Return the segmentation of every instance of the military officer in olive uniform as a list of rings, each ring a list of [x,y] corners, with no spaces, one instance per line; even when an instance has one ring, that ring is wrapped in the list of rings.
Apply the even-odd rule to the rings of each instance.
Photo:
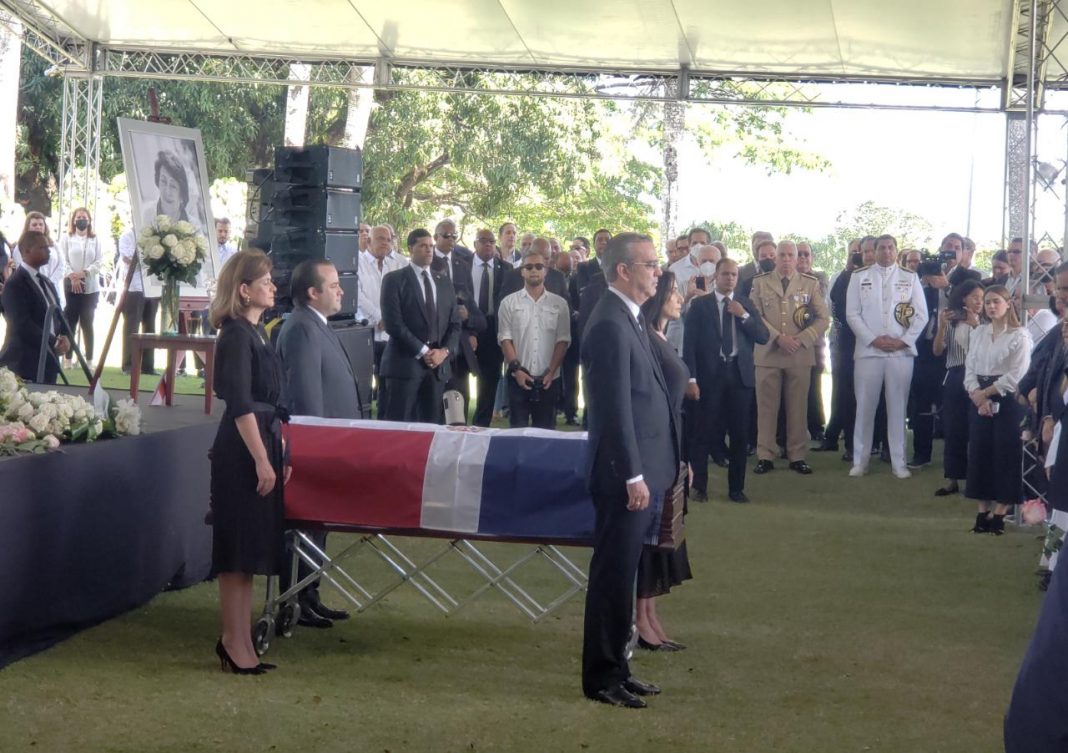
[[[885,392],[888,443],[893,474],[900,479],[911,475],[906,466],[905,417],[915,358],[917,354],[916,341],[928,320],[926,299],[917,274],[897,265],[897,245],[893,236],[883,235],[876,240],[876,263],[853,271],[849,282],[845,317],[856,338],[854,375],[856,414],[852,476],[867,474],[875,415],[881,392]]]
[[[817,277],[796,271],[797,251],[793,241],[782,241],[777,245],[775,270],[754,277],[750,296],[771,335],[767,344],[756,346],[754,354],[757,404],[757,464],[753,473],[762,474],[774,469],[773,460],[778,454],[776,438],[780,400],[785,400],[786,428],[786,451],[790,469],[807,475],[813,471],[805,461],[808,448],[807,399],[812,370],[815,365],[817,343],[829,325],[830,317]]]

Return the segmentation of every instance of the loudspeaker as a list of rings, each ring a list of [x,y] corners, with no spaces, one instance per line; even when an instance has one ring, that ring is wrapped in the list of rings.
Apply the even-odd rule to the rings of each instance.
[[[342,190],[276,183],[272,204],[273,214],[272,221],[276,231],[297,228],[312,232],[343,231],[354,231],[358,229],[361,210],[360,194]]]
[[[347,273],[345,274],[339,274],[339,281],[343,294],[340,311],[337,316],[351,317],[356,315],[358,304],[358,275],[355,273]]]
[[[274,263],[289,263],[293,265],[306,258],[325,259],[334,264],[340,274],[359,272],[359,245],[358,234],[351,232],[310,232],[300,229],[276,232],[271,239],[270,249]]]
[[[351,149],[322,145],[306,147],[277,147],[275,152],[276,178],[278,182],[320,187],[333,187],[359,189],[362,185],[362,156],[359,149]]]
[[[371,387],[374,358],[373,327],[357,325],[351,322],[331,322],[330,325],[336,332],[348,357],[358,384],[363,418],[371,419]]]

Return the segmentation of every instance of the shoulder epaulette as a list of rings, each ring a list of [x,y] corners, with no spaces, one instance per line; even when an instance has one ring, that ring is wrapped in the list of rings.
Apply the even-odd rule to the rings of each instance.
[[[770,272],[761,272],[756,274],[755,274],[753,278],[754,279],[767,276],[771,274]]]
[[[899,264],[900,265],[897,265],[899,270],[915,275],[916,273],[912,270],[904,266]]]
[[[872,265],[869,264],[853,270],[854,274],[856,272],[864,271],[870,268]]]
[[[819,281],[819,277],[815,275],[810,273],[806,273],[800,272],[802,273],[799,273],[802,277],[814,280]]]

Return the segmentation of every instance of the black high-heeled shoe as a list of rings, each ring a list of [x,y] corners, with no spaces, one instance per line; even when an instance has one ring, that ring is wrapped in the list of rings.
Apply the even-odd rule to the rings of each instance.
[[[944,487],[938,489],[934,492],[934,496],[938,496],[938,497],[954,495],[959,493],[959,485],[955,482],[954,482]]]
[[[686,645],[670,639],[665,639],[661,645],[668,646],[677,651],[683,650],[687,648]]]
[[[640,648],[651,651],[657,651],[674,652],[680,650],[677,646],[669,642],[657,643],[652,643],[645,640],[639,636],[637,645]]]
[[[259,665],[249,668],[245,668],[238,666],[229,655],[222,643],[221,638],[216,643],[215,651],[220,661],[220,667],[223,672],[228,670],[234,674],[243,675],[257,675],[264,674],[266,670]]]
[[[257,666],[257,668],[265,671],[270,670],[277,669],[277,664],[261,662]]]

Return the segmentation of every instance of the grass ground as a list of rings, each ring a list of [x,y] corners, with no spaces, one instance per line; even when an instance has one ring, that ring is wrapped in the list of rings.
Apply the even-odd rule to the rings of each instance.
[[[721,495],[691,509],[687,530],[695,579],[661,600],[661,613],[671,635],[691,648],[675,655],[640,652],[632,664],[636,676],[659,683],[665,691],[642,713],[609,708],[582,700],[578,684],[582,605],[577,599],[542,624],[531,624],[495,593],[446,619],[405,585],[383,602],[328,631],[299,630],[291,640],[277,639],[269,655],[281,668],[265,678],[242,678],[221,674],[211,652],[218,630],[214,584],[160,595],[153,602],[0,672],[0,751],[379,751],[727,751],[734,753],[861,751],[981,753],[1000,750],[1001,719],[1041,599],[1032,581],[1039,547],[1035,530],[1013,530],[1000,538],[965,534],[975,513],[964,499],[932,497],[940,481],[937,466],[899,482],[877,461],[872,476],[851,480],[837,455],[814,454],[815,475],[803,478],[782,468],[749,481],[750,506],[731,505]],[[435,567],[443,583],[475,583],[452,556]],[[374,582],[385,582],[381,565],[358,557],[352,568]],[[543,570],[536,568],[525,581],[542,598],[552,590]],[[441,542],[405,540],[405,545],[422,557]],[[490,551],[502,558],[517,557],[520,549],[491,545]],[[346,536],[334,535],[332,548],[346,544]],[[584,550],[569,550],[584,567]]]

